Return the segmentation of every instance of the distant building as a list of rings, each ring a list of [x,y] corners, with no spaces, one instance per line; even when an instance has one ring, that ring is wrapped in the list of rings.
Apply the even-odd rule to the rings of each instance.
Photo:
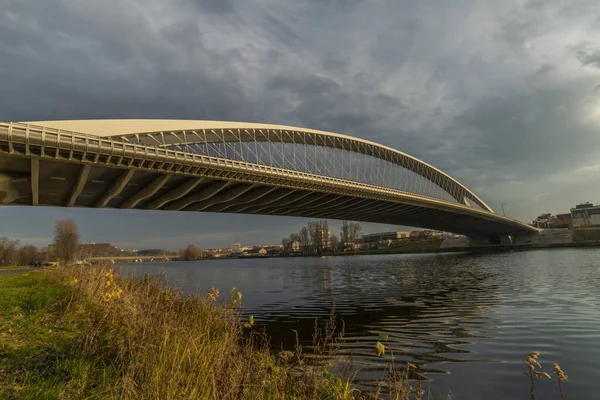
[[[381,233],[376,233],[364,235],[362,237],[365,243],[369,244],[370,243],[377,243],[381,241],[393,241],[404,240],[409,239],[411,233],[407,232],[379,232]]]
[[[318,249],[326,249],[330,248],[330,232],[328,229],[324,228],[319,228],[316,232],[316,240]]]
[[[600,205],[594,205],[588,202],[577,205],[569,210],[572,217],[573,227],[600,226]]]
[[[570,225],[572,221],[572,217],[570,213],[567,213],[563,214],[557,214],[555,220],[552,225],[553,228],[568,228]]]
[[[219,254],[226,254],[231,252],[231,249],[229,248],[209,248],[205,250],[207,252],[214,255]]]
[[[256,247],[250,250],[251,251],[244,252],[244,254],[253,255],[267,255],[267,250],[263,247]]]
[[[287,251],[289,252],[296,253],[300,252],[301,246],[299,241],[295,240],[290,242],[289,242],[287,246]]]
[[[439,238],[444,236],[444,232],[440,231],[426,230],[419,230],[417,231],[411,231],[410,236],[411,240],[419,240],[426,239]]]
[[[376,243],[365,243],[363,239],[362,238],[355,240],[353,244],[352,242],[351,250],[355,251],[359,250],[368,249],[374,246],[376,246]]]
[[[233,243],[231,246],[231,252],[233,253],[237,253],[241,252],[241,244],[239,243]]]
[[[387,240],[381,240],[377,242],[377,249],[387,249],[391,246],[394,241],[389,239]]]

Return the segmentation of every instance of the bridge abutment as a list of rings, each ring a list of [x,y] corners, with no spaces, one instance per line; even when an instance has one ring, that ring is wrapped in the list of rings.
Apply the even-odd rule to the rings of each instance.
[[[484,246],[505,245],[509,245],[513,244],[513,238],[509,235],[487,235],[489,236],[468,237],[469,246]]]

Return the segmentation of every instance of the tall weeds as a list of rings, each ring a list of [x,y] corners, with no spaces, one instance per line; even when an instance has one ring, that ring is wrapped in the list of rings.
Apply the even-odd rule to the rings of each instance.
[[[205,295],[187,294],[166,288],[161,277],[151,277],[138,282],[114,277],[111,270],[85,267],[61,267],[51,273],[48,278],[70,283],[72,289],[70,307],[78,307],[85,318],[78,346],[86,357],[100,360],[111,372],[112,380],[110,397],[144,399],[256,399],[289,397],[310,398],[327,383],[316,377],[294,375],[290,367],[275,360],[259,335],[244,327],[240,319],[241,294],[232,291],[230,299],[219,300],[217,290]]]

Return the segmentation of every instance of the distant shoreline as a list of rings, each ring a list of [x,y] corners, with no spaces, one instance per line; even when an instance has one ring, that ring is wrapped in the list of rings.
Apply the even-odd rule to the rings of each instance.
[[[195,260],[184,260],[177,257],[169,257],[171,262],[221,260],[244,259],[297,258],[303,258],[310,257],[314,258],[329,257],[370,255],[403,254],[425,254],[458,253],[462,252],[471,253],[482,253],[512,251],[523,251],[543,249],[574,248],[593,248],[600,247],[600,240],[584,241],[562,243],[537,243],[494,245],[443,247],[424,246],[421,248],[415,248],[405,249],[401,248],[385,249],[377,249],[361,251],[329,252],[314,254],[289,254],[267,255],[253,256],[251,255],[231,257],[208,257]],[[162,262],[166,261],[164,256],[156,256],[154,260],[146,260],[137,263],[158,262]],[[114,264],[128,264],[135,263],[132,256],[132,261],[115,259]],[[110,261],[109,256],[100,260],[91,260],[97,262],[106,261]]]
[[[204,258],[196,260],[172,260],[175,261],[196,261],[246,259],[289,258],[305,258],[310,257],[314,258],[348,256],[376,255],[397,254],[429,254],[466,252],[471,253],[481,253],[511,251],[522,251],[543,249],[566,248],[589,248],[600,247],[600,241],[594,241],[592,242],[579,242],[567,243],[545,244],[520,244],[480,246],[464,247],[432,248],[420,250],[408,250],[388,249],[361,251],[342,252],[314,254],[282,255],[249,256],[229,257]]]
[[[521,244],[499,245],[460,247],[434,248],[419,250],[408,250],[386,249],[376,250],[328,253],[304,255],[288,255],[266,256],[247,256],[233,257],[205,258],[205,260],[230,259],[239,259],[283,258],[314,257],[319,258],[323,256],[329,257],[338,256],[352,256],[369,255],[392,254],[426,254],[445,253],[468,252],[512,251],[517,250],[521,251],[530,250],[560,248],[587,248],[600,247],[600,241],[595,241],[591,242],[579,242],[567,243],[545,244]]]

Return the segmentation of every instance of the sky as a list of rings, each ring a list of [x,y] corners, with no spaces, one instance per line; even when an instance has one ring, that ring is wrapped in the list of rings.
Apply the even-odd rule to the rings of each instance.
[[[600,4],[597,0],[460,1],[340,0],[107,0],[94,3],[86,0],[3,0],[0,9],[0,119],[14,121],[59,119],[124,118],[203,119],[274,123],[326,130],[371,140],[416,156],[453,176],[499,213],[502,202],[507,215],[528,222],[543,212],[560,213],[583,201],[600,202]],[[307,219],[219,214],[17,207],[1,207],[0,234],[41,246],[51,242],[55,219],[74,218],[80,228],[82,241],[110,242],[125,248],[159,247],[173,249],[193,243],[202,247],[228,246],[232,243],[274,243],[306,223]],[[364,233],[397,228],[364,223]],[[339,221],[329,221],[332,233],[339,232]]]

